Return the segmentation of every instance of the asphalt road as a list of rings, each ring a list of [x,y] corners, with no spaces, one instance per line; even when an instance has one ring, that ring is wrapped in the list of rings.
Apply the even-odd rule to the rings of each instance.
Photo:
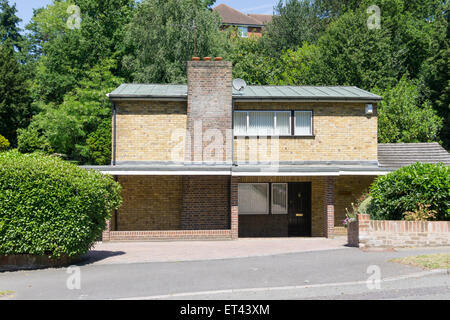
[[[431,274],[419,268],[388,262],[392,258],[422,254],[449,252],[449,249],[436,249],[404,250],[396,252],[363,252],[355,248],[348,248],[341,250],[323,251],[277,255],[261,257],[203,261],[98,265],[94,264],[79,265],[79,269],[70,269],[71,273],[65,268],[30,271],[4,272],[0,274],[0,291],[14,291],[1,299],[176,299],[378,299],[450,299],[450,277],[449,273]],[[382,280],[376,281],[378,274]],[[368,288],[367,280],[371,280]]]

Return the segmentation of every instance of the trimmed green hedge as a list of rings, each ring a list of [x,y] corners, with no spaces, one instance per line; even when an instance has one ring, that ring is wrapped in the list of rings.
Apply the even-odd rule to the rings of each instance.
[[[57,158],[40,154],[22,154],[16,151],[0,153],[0,255],[28,254],[35,255],[48,255],[52,257],[69,256],[78,256],[86,253],[100,236],[112,211],[121,205],[120,186],[109,176],[105,176],[92,170],[86,170]]]
[[[368,208],[368,212],[374,220],[404,220],[404,212],[417,210],[419,204],[430,205],[430,210],[437,210],[436,220],[450,220],[450,168],[441,164],[429,164],[417,163],[410,166],[404,167],[389,174],[378,178],[371,187],[371,192],[372,200]]]

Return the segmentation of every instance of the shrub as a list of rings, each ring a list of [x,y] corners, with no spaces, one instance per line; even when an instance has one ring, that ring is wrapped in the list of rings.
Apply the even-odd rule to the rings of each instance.
[[[0,152],[3,151],[7,150],[10,146],[10,143],[4,136],[0,135]]]
[[[49,153],[52,151],[49,143],[46,138],[39,134],[38,130],[31,127],[24,129],[17,129],[18,137],[18,151],[24,153],[31,153],[35,151],[41,151]]]
[[[70,256],[78,256],[87,252],[95,241],[100,237],[112,210],[117,208],[121,204],[120,185],[109,176],[105,176],[92,170],[85,170],[58,158],[36,153],[24,155],[16,151],[0,153],[0,254],[7,255],[19,254],[46,255],[51,257]]]
[[[436,212],[436,220],[450,220],[450,168],[441,164],[429,164],[417,163],[410,166],[404,167],[389,174],[378,178],[371,187],[371,192],[372,200],[370,205],[368,211],[372,219],[379,220],[403,220],[405,212],[415,212],[420,204],[428,204],[427,210]]]
[[[405,212],[404,215],[404,219],[408,221],[421,221],[434,220],[436,217],[436,213],[438,213],[434,210],[430,210],[430,205],[420,204],[419,204],[415,211],[409,212]]]

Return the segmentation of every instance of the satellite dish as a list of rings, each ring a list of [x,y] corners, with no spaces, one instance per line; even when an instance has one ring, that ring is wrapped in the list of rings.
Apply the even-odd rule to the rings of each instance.
[[[233,81],[233,88],[238,91],[243,91],[247,86],[246,82],[242,79],[238,78]]]

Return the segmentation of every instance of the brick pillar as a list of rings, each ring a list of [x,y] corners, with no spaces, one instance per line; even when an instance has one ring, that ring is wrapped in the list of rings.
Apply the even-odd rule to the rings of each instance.
[[[324,223],[324,236],[327,238],[332,238],[334,235],[334,206],[335,202],[334,189],[334,183],[335,185],[334,177],[324,177],[324,215],[323,219]]]
[[[358,214],[357,217],[359,231],[358,229],[358,239],[359,247],[362,248],[366,246],[366,243],[369,237],[370,221],[370,215],[366,214]]]
[[[110,241],[111,222],[110,218],[109,220],[106,221],[106,227],[102,234],[102,241]]]
[[[238,208],[238,188],[239,178],[237,177],[231,177],[230,192],[230,198],[231,204],[230,202],[231,213],[230,211],[231,217],[231,224],[232,238],[237,240],[238,236],[239,223]]]

